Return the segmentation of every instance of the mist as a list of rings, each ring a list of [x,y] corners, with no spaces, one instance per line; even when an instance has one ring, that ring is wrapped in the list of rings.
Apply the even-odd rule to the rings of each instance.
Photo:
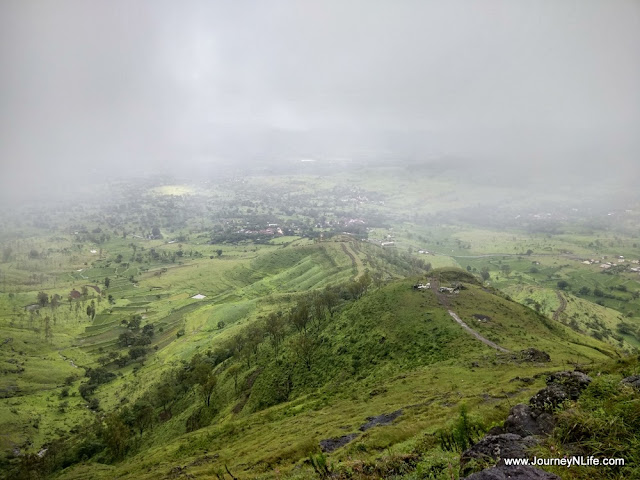
[[[347,2],[184,2],[4,1],[0,6],[0,150],[2,198],[8,200],[72,189],[74,185],[126,175],[216,173],[224,165],[275,165],[301,158],[349,158],[357,161],[426,162],[445,157],[461,157],[469,168],[502,171],[507,179],[525,176],[578,186],[585,179],[617,178],[622,189],[631,188],[640,176],[640,90],[640,3],[633,1],[538,1],[525,3],[494,0],[470,3],[461,1]]]

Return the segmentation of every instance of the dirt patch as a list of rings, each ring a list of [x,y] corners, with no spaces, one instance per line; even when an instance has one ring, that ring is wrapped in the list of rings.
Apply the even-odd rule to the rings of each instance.
[[[559,307],[558,308],[553,314],[553,320],[557,321],[559,320],[559,316],[563,313],[567,306],[567,301],[563,295],[560,292],[556,291],[556,295],[560,303]]]
[[[341,437],[326,439],[322,440],[319,442],[321,450],[326,453],[329,453],[345,445],[353,440],[360,435],[357,433],[352,433]]]
[[[368,422],[360,426],[359,430],[363,432],[375,426],[380,425],[389,425],[404,412],[400,409],[388,414],[383,414],[373,417],[367,417]]]
[[[260,373],[261,373],[262,369],[258,368],[251,373],[247,378],[245,384],[246,391],[236,405],[233,407],[232,412],[236,414],[240,413],[249,399],[252,387]]]

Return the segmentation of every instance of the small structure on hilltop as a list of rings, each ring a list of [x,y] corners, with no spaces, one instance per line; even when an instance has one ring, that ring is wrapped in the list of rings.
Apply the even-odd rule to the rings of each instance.
[[[207,297],[201,294],[197,294],[193,296],[190,298],[195,299],[203,299]]]
[[[439,290],[440,293],[458,294],[460,290],[465,289],[465,288],[461,283],[457,283],[451,287],[440,287]]]
[[[421,283],[413,285],[413,289],[425,290],[430,288],[431,284],[430,283],[426,283],[424,284]]]

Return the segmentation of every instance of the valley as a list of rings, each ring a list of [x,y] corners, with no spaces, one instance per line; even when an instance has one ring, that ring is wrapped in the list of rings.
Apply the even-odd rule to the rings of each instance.
[[[2,210],[0,281],[1,441],[3,478],[107,479],[204,478],[272,479],[341,478],[460,478],[460,455],[467,446],[442,440],[458,434],[461,417],[476,425],[467,433],[475,440],[507,418],[511,409],[540,391],[550,373],[576,369],[608,379],[611,395],[624,394],[636,406],[638,397],[612,389],[615,378],[636,373],[640,337],[640,202],[607,208],[547,196],[533,203],[527,192],[509,185],[488,189],[468,183],[453,168],[429,177],[407,176],[407,169],[382,166],[338,168],[331,174],[323,166],[307,165],[287,171],[246,174],[222,171],[219,177],[190,181],[163,177],[113,182],[74,202]],[[619,478],[631,470],[614,470],[608,478]],[[589,478],[587,469],[567,478]]]

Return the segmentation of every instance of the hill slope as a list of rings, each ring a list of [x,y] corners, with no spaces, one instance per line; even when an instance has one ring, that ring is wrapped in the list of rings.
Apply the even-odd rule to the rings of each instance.
[[[250,344],[251,331],[269,320],[258,318],[246,325],[243,348],[232,347],[228,339],[213,337],[209,351],[151,381],[131,379],[138,384],[119,412],[93,431],[97,450],[89,463],[67,466],[59,478],[114,478],[155,478],[173,473],[213,479],[227,468],[238,478],[277,478],[284,474],[305,479],[315,474],[306,459],[325,449],[329,462],[347,468],[355,462],[374,462],[389,448],[408,455],[436,431],[452,427],[463,405],[486,425],[504,416],[511,405],[543,386],[543,373],[565,368],[567,364],[600,362],[616,355],[610,346],[581,335],[483,287],[462,272],[434,272],[433,278],[398,280],[344,302],[340,311],[331,316],[326,309],[321,316],[309,315],[307,324],[285,323],[279,343],[265,329],[256,344]],[[440,284],[461,282],[464,288],[457,293],[437,295],[433,290],[424,291],[411,288],[417,280],[434,282],[438,276]],[[137,435],[134,420],[126,427],[131,412],[144,401],[151,405],[154,420]],[[501,353],[478,340],[452,318],[449,309],[480,334],[513,353]],[[116,431],[130,429],[120,459],[109,440]],[[99,395],[123,395],[125,386],[116,383],[100,386]],[[548,352],[551,362],[534,361],[545,359],[519,353],[531,348]],[[207,379],[216,377],[209,406],[205,402]],[[435,444],[421,450],[423,457],[442,454]],[[291,308],[290,321],[304,304],[304,298]],[[82,448],[83,442],[75,439],[69,452]],[[168,400],[162,398],[167,387],[172,393]]]

